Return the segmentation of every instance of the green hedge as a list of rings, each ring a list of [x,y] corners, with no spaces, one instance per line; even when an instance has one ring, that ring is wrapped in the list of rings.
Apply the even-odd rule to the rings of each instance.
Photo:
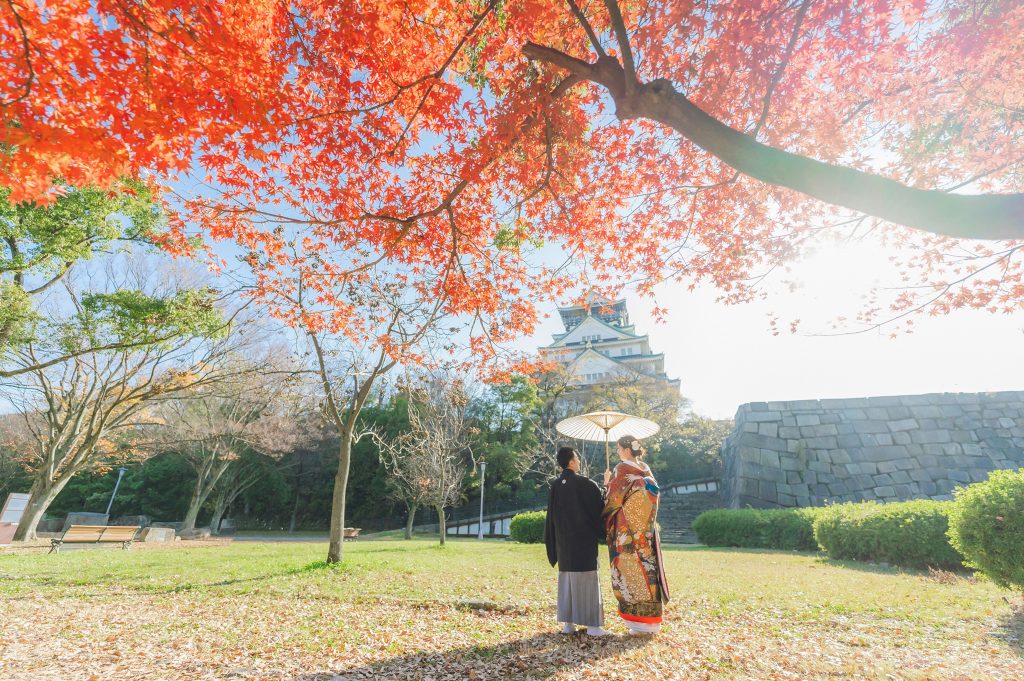
[[[735,547],[814,551],[818,549],[813,533],[813,520],[819,508],[795,508],[791,509],[715,509],[700,514],[692,526],[701,543],[710,546],[728,546]]]
[[[947,535],[951,502],[917,500],[913,501],[882,504],[871,502],[839,504],[822,508],[813,522],[815,540],[832,558],[889,563],[893,565],[916,568],[930,567],[948,569],[962,568],[963,557],[950,545]]]
[[[966,557],[965,564],[977,570],[1002,587],[1024,590],[1024,468],[1018,471],[1004,470],[991,472],[987,481],[958,489],[950,514],[949,540],[951,544]]]
[[[512,540],[522,543],[541,543],[543,539],[546,516],[546,511],[536,511],[532,512],[520,513],[513,517],[510,523],[510,535]]]

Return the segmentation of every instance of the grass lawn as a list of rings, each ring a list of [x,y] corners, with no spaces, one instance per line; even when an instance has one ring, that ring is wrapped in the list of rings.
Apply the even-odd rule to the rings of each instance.
[[[316,543],[245,543],[133,550],[78,550],[50,556],[34,553],[0,554],[0,679],[283,679],[309,681],[356,679],[804,679],[823,678],[904,679],[1024,679],[1024,613],[1019,602],[987,583],[959,578],[943,579],[856,564],[838,565],[804,554],[680,547],[665,552],[672,597],[662,634],[649,642],[622,636],[599,640],[553,634],[555,573],[546,563],[542,546],[456,539],[443,549],[428,541],[392,541],[347,542],[345,564],[330,568],[322,562],[327,546]],[[624,633],[603,569],[608,628]]]

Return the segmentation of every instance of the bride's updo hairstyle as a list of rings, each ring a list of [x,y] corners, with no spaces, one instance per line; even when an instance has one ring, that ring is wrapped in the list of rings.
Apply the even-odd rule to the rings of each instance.
[[[642,458],[646,453],[641,441],[631,435],[626,435],[617,439],[617,443],[620,448],[630,450],[632,454],[635,458]]]

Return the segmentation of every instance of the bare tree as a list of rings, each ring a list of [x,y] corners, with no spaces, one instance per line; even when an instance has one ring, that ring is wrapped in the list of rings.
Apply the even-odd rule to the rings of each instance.
[[[280,359],[281,348],[270,348],[262,358],[233,357],[226,363],[231,369],[231,378],[177,394],[174,399],[164,400],[157,410],[161,426],[151,429],[155,439],[148,445],[155,451],[177,453],[193,467],[197,476],[187,512],[180,529],[182,535],[194,531],[199,513],[228,469],[248,450],[276,459],[304,444],[310,429],[304,421],[304,408],[297,389],[297,372]]]
[[[63,336],[48,341],[32,342],[13,353],[15,362],[32,369],[0,385],[22,416],[21,441],[14,444],[28,467],[35,472],[31,490],[32,498],[15,535],[15,540],[34,539],[36,526],[49,505],[75,474],[103,463],[137,457],[145,452],[134,446],[138,436],[137,427],[151,422],[153,405],[157,401],[216,382],[226,374],[222,359],[230,351],[231,341],[214,338],[224,325],[219,314],[214,314],[210,295],[187,301],[193,294],[187,293],[178,301],[187,306],[210,304],[208,319],[197,325],[186,323],[172,339],[75,355],[65,361],[47,366],[44,358],[51,342],[66,347],[80,340],[81,326],[71,324],[75,337]],[[141,300],[148,304],[153,300],[141,295]],[[88,313],[83,304],[80,313]]]
[[[445,544],[446,532],[445,509],[460,500],[466,472],[465,453],[471,453],[470,442],[471,431],[469,417],[470,397],[463,382],[440,376],[428,378],[409,388],[409,412],[410,430],[389,442],[377,437],[382,459],[402,494],[402,499],[413,509],[420,504],[432,507],[437,513],[441,545]],[[407,525],[406,536],[411,539],[411,526]]]
[[[268,471],[278,464],[278,458],[250,452],[244,452],[239,458],[231,463],[213,492],[210,526],[211,534],[220,534],[220,526],[225,513],[230,509],[239,496],[250,489],[266,475]]]

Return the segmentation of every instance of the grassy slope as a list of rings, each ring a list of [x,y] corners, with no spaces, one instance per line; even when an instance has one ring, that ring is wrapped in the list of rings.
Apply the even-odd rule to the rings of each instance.
[[[854,565],[845,567],[800,554],[682,548],[665,553],[673,597],[662,636],[648,644],[629,639],[602,642],[552,636],[554,571],[547,566],[542,547],[497,542],[453,541],[444,549],[426,541],[349,542],[344,566],[323,565],[323,544],[254,544],[133,551],[77,551],[55,556],[0,554],[0,596],[8,606],[0,614],[0,678],[90,678],[224,678],[328,678],[335,673],[351,678],[499,678],[638,678],[643,669],[659,678],[839,678],[1024,678],[1020,641],[1021,617],[992,585],[959,579],[946,584],[924,576]],[[99,644],[76,658],[52,658],[45,649],[83,638]],[[607,579],[603,570],[609,627],[621,633]],[[466,602],[487,602],[496,609],[477,611]]]

